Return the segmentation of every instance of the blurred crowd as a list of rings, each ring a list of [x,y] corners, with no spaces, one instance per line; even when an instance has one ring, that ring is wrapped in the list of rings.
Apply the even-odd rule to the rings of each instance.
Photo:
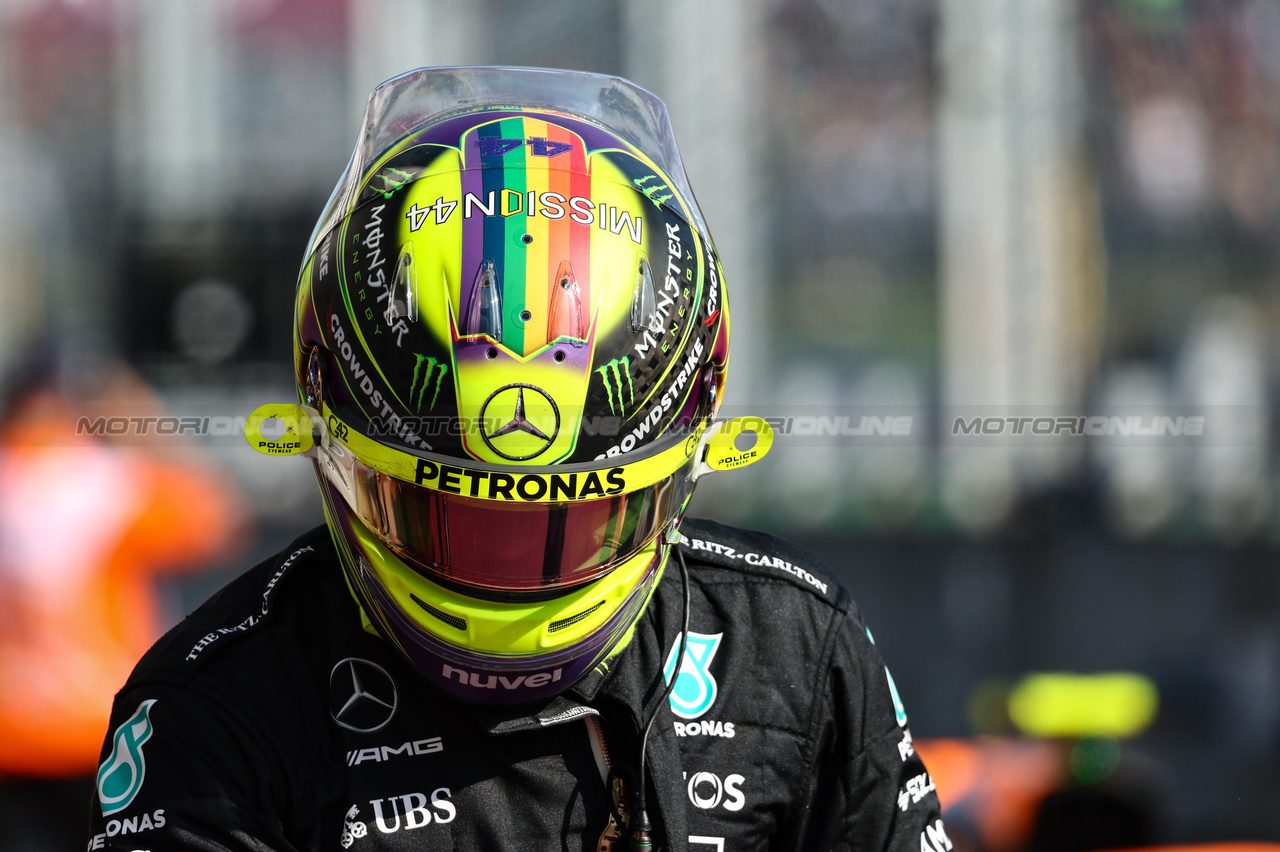
[[[957,403],[988,401],[950,397],[939,275],[944,271],[943,196],[956,191],[943,167],[944,110],[970,94],[945,57],[947,17],[986,16],[988,29],[1010,20],[1010,43],[951,46],[952,54],[983,49],[1037,50],[1013,3],[791,1],[777,4],[771,18],[770,163],[779,192],[773,230],[773,402],[915,415],[915,441],[795,450],[795,474],[779,483],[802,509],[782,517],[792,523],[849,529],[1016,528],[1027,507],[1048,501],[1122,536],[1195,535],[1231,541],[1278,535],[1275,405],[1280,379],[1277,216],[1280,212],[1280,92],[1277,87],[1280,9],[1266,0],[1097,0],[1055,4],[1068,61],[1059,62],[1062,109],[1054,129],[1066,140],[1071,203],[1058,205],[1061,235],[1073,249],[1075,301],[1055,315],[1063,335],[1074,335],[1076,350],[1064,353],[1080,380],[1003,400],[1053,406],[1016,413],[1058,415],[1210,411],[1214,436],[1193,447],[1076,440],[1056,469],[1023,468],[1015,495],[1000,511],[973,519],[945,501],[945,449]],[[1056,102],[1031,92],[1030,117],[1014,115],[998,132],[1031,138],[1035,112]],[[983,201],[1001,190],[993,186],[980,189],[966,217],[1006,215]],[[778,500],[766,499],[745,514],[776,516]],[[1056,331],[1029,323],[1012,334],[1035,337]],[[973,369],[1007,370],[997,357]],[[1008,360],[1038,357],[1014,346]],[[987,304],[986,311],[1017,311],[1017,305]],[[1026,238],[1015,226],[1000,237]],[[1013,143],[1009,155],[1033,158]]]

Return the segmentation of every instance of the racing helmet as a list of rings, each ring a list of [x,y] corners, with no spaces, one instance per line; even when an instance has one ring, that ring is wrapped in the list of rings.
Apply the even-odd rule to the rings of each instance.
[[[302,406],[261,408],[251,420],[250,443],[270,454],[308,453],[314,462],[328,523],[349,588],[369,629],[390,643],[428,680],[452,695],[477,702],[521,702],[561,692],[625,646],[660,578],[696,478],[708,470],[746,464],[715,417],[725,381],[730,326],[721,270],[680,161],[665,109],[655,96],[620,78],[550,69],[422,68],[389,80],[372,92],[356,148],[310,239],[295,295],[295,373]],[[269,418],[286,421],[284,436],[267,438],[261,427]]]

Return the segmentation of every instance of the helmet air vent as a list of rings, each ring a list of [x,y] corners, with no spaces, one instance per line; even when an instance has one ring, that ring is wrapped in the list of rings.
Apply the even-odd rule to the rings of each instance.
[[[501,342],[502,334],[501,293],[493,258],[485,258],[476,276],[472,289],[466,320],[462,330],[464,335],[486,335],[495,341]]]
[[[639,259],[630,318],[630,327],[633,334],[638,334],[650,325],[656,311],[656,286],[649,266],[642,254]]]
[[[397,262],[384,316],[385,323],[395,329],[402,320],[416,321],[418,312],[416,292],[416,271],[413,258],[412,243],[406,242],[402,248]]]
[[[580,622],[587,618],[597,610],[605,605],[606,601],[602,600],[591,607],[572,616],[560,620],[554,621],[549,624],[547,629],[549,633],[553,633],[571,626]]]
[[[467,622],[463,619],[446,613],[426,603],[415,595],[411,594],[411,599],[429,614],[452,627],[464,632],[467,628]]]
[[[322,406],[323,394],[323,376],[322,357],[318,347],[313,346],[309,355],[305,391],[305,404],[317,410]]]
[[[581,292],[571,264],[568,260],[562,260],[559,265],[550,293],[548,315],[548,341],[552,341],[565,337],[569,337],[575,346],[579,346],[586,338],[586,318],[582,303]]]

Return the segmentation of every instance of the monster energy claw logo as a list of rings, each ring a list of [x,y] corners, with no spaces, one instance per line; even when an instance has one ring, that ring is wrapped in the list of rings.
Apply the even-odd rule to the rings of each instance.
[[[670,192],[662,192],[669,189],[666,184],[658,183],[647,186],[645,184],[651,181],[658,181],[657,177],[653,175],[649,175],[642,178],[632,180],[634,185],[638,188],[653,202],[655,206],[659,206],[664,202],[674,197]]]
[[[413,173],[392,167],[388,167],[375,175],[372,180],[381,180],[384,185],[380,190],[385,198],[389,198],[400,188],[410,181],[414,177]]]
[[[634,390],[629,371],[629,357],[624,357],[620,359],[613,359],[603,366],[596,368],[595,372],[600,373],[605,388],[611,412],[625,414],[625,404],[622,392],[622,377],[625,376],[628,395],[626,402],[634,403]],[[617,406],[615,410],[613,385],[617,384]]]
[[[119,726],[114,733],[111,753],[99,769],[97,776],[97,789],[103,816],[110,815],[128,807],[141,788],[145,777],[145,758],[141,748],[152,735],[153,729],[148,713],[157,700],[150,699],[142,702],[132,717]]]
[[[438,366],[439,372],[435,377],[433,395],[429,407],[433,409],[437,399],[443,377],[448,371],[448,366],[433,357],[415,353],[416,361],[410,392],[410,400],[412,404],[415,392],[417,396],[416,410],[420,412],[424,399],[426,390],[432,382],[432,375]],[[424,362],[428,368],[422,376],[422,383],[419,387],[419,378]]]
[[[718,692],[718,684],[709,669],[724,633],[702,634],[689,631],[684,656],[676,674],[676,657],[680,647],[680,636],[677,635],[663,670],[664,678],[668,684],[675,675],[676,682],[669,699],[671,710],[675,715],[685,719],[695,719],[706,713],[715,702]]]

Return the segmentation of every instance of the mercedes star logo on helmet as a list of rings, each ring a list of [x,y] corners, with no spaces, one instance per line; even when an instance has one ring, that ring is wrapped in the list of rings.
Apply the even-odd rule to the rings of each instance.
[[[366,733],[377,731],[390,722],[397,708],[398,694],[394,682],[385,669],[375,663],[359,658],[345,658],[336,664],[331,672],[330,681],[331,691],[330,704],[331,716],[338,725],[355,732]]]
[[[557,405],[546,392],[531,384],[518,383],[505,386],[493,392],[485,402],[480,411],[480,433],[488,447],[503,458],[514,461],[528,460],[540,455],[554,442],[560,427],[560,417]],[[529,390],[535,406],[540,410],[550,409],[550,424],[544,418],[535,423],[526,417],[525,390]],[[495,445],[494,440],[508,435],[517,436],[515,440],[503,442],[504,450]],[[490,415],[502,425],[490,431]],[[550,436],[542,427],[550,427]]]

